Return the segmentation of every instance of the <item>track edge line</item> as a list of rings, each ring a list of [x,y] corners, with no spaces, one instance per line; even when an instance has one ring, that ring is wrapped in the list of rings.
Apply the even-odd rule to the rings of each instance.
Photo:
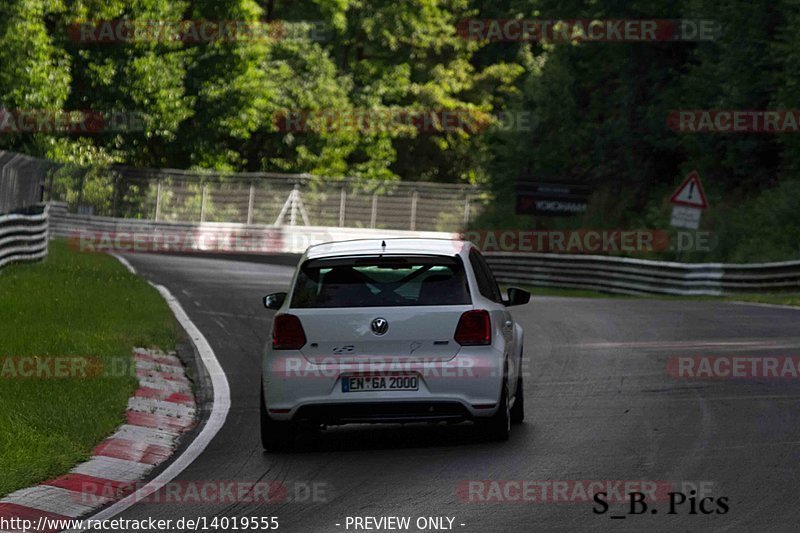
[[[107,520],[123,512],[161,488],[179,475],[198,458],[223,426],[230,408],[230,389],[227,377],[208,341],[199,329],[191,320],[179,302],[165,286],[148,281],[164,298],[177,320],[186,331],[198,352],[212,382],[213,390],[213,400],[211,412],[202,430],[177,458],[166,468],[144,486],[128,496],[84,520]],[[111,253],[131,274],[138,275],[135,269],[127,259],[115,253]],[[86,531],[88,528],[70,530],[70,532]]]

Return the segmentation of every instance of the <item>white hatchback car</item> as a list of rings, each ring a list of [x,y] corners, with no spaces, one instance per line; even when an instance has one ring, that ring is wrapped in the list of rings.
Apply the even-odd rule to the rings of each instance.
[[[264,296],[264,306],[277,311],[273,321],[271,342],[266,346],[263,358],[261,394],[261,436],[265,450],[281,449],[291,443],[299,423],[318,426],[353,423],[456,422],[470,420],[482,424],[490,439],[507,440],[512,422],[520,422],[524,418],[522,373],[523,331],[506,308],[529,302],[529,292],[511,288],[504,299],[491,271],[478,249],[470,242],[433,239],[401,238],[336,242],[312,246],[302,255],[289,292]]]

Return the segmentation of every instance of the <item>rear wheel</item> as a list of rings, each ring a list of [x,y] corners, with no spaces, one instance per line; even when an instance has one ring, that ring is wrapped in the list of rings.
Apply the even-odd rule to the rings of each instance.
[[[483,423],[483,431],[487,439],[494,441],[506,441],[509,439],[511,423],[511,413],[509,407],[509,396],[507,384],[504,382],[502,389],[500,400],[500,404],[498,407],[497,413]]]
[[[282,451],[288,449],[293,442],[295,434],[295,424],[290,421],[276,421],[270,418],[267,411],[262,383],[260,397],[260,424],[261,440],[263,448],[267,451]]]
[[[520,424],[524,419],[524,405],[523,382],[521,374],[518,378],[514,403],[510,411],[511,424]]]

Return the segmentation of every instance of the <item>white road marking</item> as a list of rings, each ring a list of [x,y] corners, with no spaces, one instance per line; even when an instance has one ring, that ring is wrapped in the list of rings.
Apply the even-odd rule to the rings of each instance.
[[[261,317],[254,315],[241,314],[225,312],[213,311],[199,311],[197,312],[206,315],[222,317],[237,318],[251,320],[258,320],[269,321],[270,319],[266,317]]]
[[[796,339],[781,339],[777,340],[765,339],[736,341],[724,340],[670,341],[641,341],[619,342],[599,342],[574,344],[564,345],[578,348],[593,348],[602,349],[625,348],[658,349],[692,349],[697,350],[721,348],[736,351],[743,349],[764,348],[788,348],[800,345],[800,338]]]
[[[128,260],[121,256],[116,254],[110,254],[114,257],[133,275],[137,275],[137,272]]]
[[[148,413],[176,418],[193,418],[195,413],[195,408],[183,404],[161,400],[154,398],[134,397],[129,399],[128,404],[128,410],[136,412]]]
[[[790,310],[800,311],[800,306],[785,305],[779,304],[774,304],[758,302],[734,301],[728,303],[735,305],[743,305],[763,307],[771,308],[786,309],[792,309]]]
[[[116,439],[129,440],[144,443],[150,445],[156,445],[168,447],[172,446],[175,441],[178,437],[180,433],[167,430],[143,427],[126,424],[117,429],[119,430],[109,438]]]
[[[173,374],[181,377],[184,373],[183,367],[172,364],[139,360],[136,363],[136,367],[141,369]]]
[[[132,461],[103,456],[95,456],[72,469],[72,473],[80,474],[105,479],[124,482],[131,482],[140,480],[154,467],[148,464]]]
[[[59,487],[44,485],[39,485],[19,490],[3,498],[1,503],[10,503],[46,512],[74,518],[86,513],[108,502],[108,498],[92,494],[84,494]]]
[[[191,387],[182,381],[172,380],[168,380],[146,377],[139,377],[140,386],[144,387],[178,393],[191,394]]]

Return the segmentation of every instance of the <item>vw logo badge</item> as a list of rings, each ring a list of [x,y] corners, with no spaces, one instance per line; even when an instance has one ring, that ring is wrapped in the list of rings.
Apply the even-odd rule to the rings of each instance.
[[[374,334],[379,336],[383,335],[387,332],[388,328],[388,321],[383,318],[375,318],[371,324],[371,328]]]

